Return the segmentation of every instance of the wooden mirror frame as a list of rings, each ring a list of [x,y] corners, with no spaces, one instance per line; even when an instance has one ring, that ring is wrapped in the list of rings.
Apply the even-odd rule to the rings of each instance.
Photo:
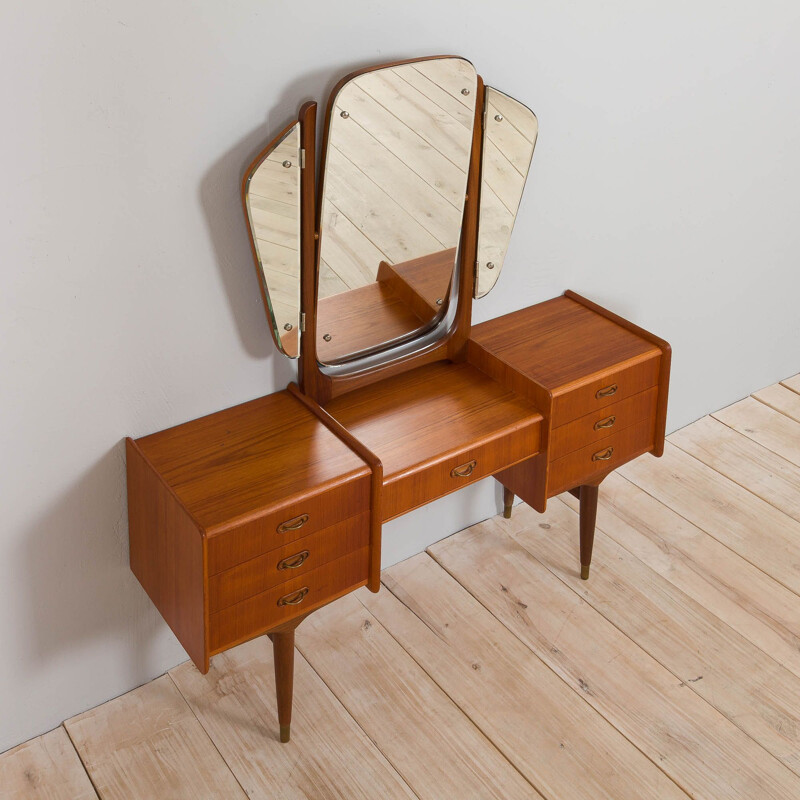
[[[457,56],[443,55],[397,61],[368,67],[348,74],[337,83],[328,99],[322,145],[322,157],[318,181],[315,168],[317,103],[308,101],[300,108],[301,146],[307,157],[301,177],[301,329],[298,379],[301,391],[322,405],[337,396],[425,364],[443,360],[460,361],[464,359],[470,332],[476,261],[484,100],[484,83],[477,75],[475,113],[458,261],[455,267],[458,277],[457,304],[454,321],[449,331],[433,343],[419,351],[349,374],[333,376],[322,371],[317,354],[317,312],[319,269],[319,241],[321,206],[317,196],[317,187],[324,172],[328,133],[334,101],[340,89],[348,82],[360,75],[382,69],[441,58],[461,58]]]

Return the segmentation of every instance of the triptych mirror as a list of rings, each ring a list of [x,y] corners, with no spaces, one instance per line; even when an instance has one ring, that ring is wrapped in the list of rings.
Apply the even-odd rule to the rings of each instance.
[[[483,297],[492,289],[502,268],[531,161],[538,130],[536,117],[525,105],[494,89],[483,87],[472,64],[460,57],[437,57],[367,70],[341,83],[330,99],[323,141],[316,236],[315,353],[321,367],[342,368],[447,331],[457,302],[469,177],[477,125],[480,129],[480,183],[473,297]],[[301,300],[301,174],[306,162],[313,170],[315,158],[302,150],[300,123],[291,124],[258,156],[244,177],[243,196],[259,276],[276,344],[291,359],[299,356],[303,331]],[[475,106],[482,94],[482,109]]]

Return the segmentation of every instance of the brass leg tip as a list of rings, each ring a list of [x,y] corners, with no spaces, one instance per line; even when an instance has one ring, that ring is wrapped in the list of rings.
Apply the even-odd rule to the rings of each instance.
[[[581,565],[581,579],[584,580],[588,580],[589,577],[590,567],[589,565]]]
[[[512,506],[505,506],[503,512],[503,517],[507,519],[510,519],[512,515]]]
[[[290,740],[290,724],[282,725],[281,723],[280,728],[280,743],[288,743]]]

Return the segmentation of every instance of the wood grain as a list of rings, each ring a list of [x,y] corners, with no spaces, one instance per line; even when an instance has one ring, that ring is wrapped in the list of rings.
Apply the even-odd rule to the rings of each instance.
[[[581,304],[654,345],[661,351],[661,357],[659,361],[659,373],[658,384],[660,388],[657,404],[654,455],[660,457],[663,453],[665,437],[669,386],[671,367],[671,345],[663,339],[586,298],[568,289],[564,295]]]
[[[465,797],[496,798],[530,798],[539,796],[488,740],[354,596],[349,596],[309,618],[298,631],[297,644],[299,649],[369,737],[390,761],[418,797],[424,800]],[[375,595],[363,593],[360,597],[384,597],[386,592]]]
[[[524,520],[502,521],[496,517],[446,539],[428,549],[432,556],[536,655],[687,792],[695,798],[747,798],[790,791],[795,783],[793,776],[717,710],[677,681],[675,677],[577,594],[569,589],[505,531],[547,525],[545,536],[570,539],[575,520],[555,503],[545,517],[523,512]]]
[[[162,616],[199,669],[207,672],[209,655],[207,640],[208,595],[207,588],[207,546],[204,533],[192,515],[181,502],[174,490],[143,453],[137,442],[127,438],[126,448],[130,567]]]
[[[553,429],[550,440],[549,455],[551,461],[573,452],[581,448],[600,442],[610,436],[643,420],[655,420],[658,388],[654,387],[628,398]]]
[[[60,727],[43,735],[30,740],[0,755],[0,800],[96,800],[97,795],[64,728]]]
[[[796,422],[800,422],[800,394],[783,385],[775,384],[752,394],[754,398],[775,410],[788,417]]]
[[[649,459],[641,459],[621,468],[621,474],[744,558],[764,571],[796,594],[800,594],[800,523],[695,459],[667,443],[662,464]]]
[[[210,615],[209,626],[209,647],[212,654],[264,633],[297,617],[302,616],[367,583],[370,560],[368,547],[363,547],[335,560],[322,565],[306,574],[295,577]],[[302,599],[296,604],[280,603],[281,599],[293,595],[298,592],[304,592]]]
[[[558,577],[582,596],[606,618],[673,674],[686,688],[702,697],[741,730],[797,775],[800,767],[800,680],[707,610],[648,569],[632,555],[597,530],[595,540],[595,565],[590,582],[579,582],[572,567],[574,557],[564,537],[552,534],[537,524],[514,530],[514,538],[538,558]],[[575,525],[575,515],[562,504],[553,503],[547,515],[547,525],[557,521],[560,530]]]
[[[240,783],[253,800],[303,800],[320,797],[342,800],[372,797],[415,798],[400,776],[300,654],[295,653],[295,667],[292,741],[282,746],[277,741],[278,722],[274,698],[273,658],[269,642],[262,637],[216,656],[208,674],[204,677],[189,663],[176,667],[170,675]]]
[[[747,437],[759,443],[796,465],[800,466],[800,423],[760,402],[751,396],[719,411],[713,413],[713,417]]]
[[[247,797],[170,678],[162,677],[118,698],[66,721],[65,726],[102,800],[129,800],[133,798],[222,798],[242,798]]]
[[[626,798],[686,798],[683,792],[662,772],[537,658],[509,631],[497,625],[497,620],[424,553],[391,568],[383,574],[389,592],[360,598],[374,615],[478,726],[545,797],[622,800]]]
[[[313,496],[359,478],[369,481],[370,468],[289,392],[284,390],[137,440],[137,445],[174,491],[178,498],[210,536],[265,514],[275,516],[276,524],[295,515],[294,511]],[[331,524],[361,510],[356,508],[329,515],[326,524]]]
[[[592,379],[599,373],[607,372],[617,365],[660,357],[660,349],[640,336],[568,297],[559,297],[480,324],[473,329],[472,336],[476,343],[492,352],[531,379],[559,394],[577,383]],[[621,399],[619,394],[609,402]]]
[[[670,435],[669,440],[672,444],[800,522],[800,467],[783,458],[764,446],[709,416],[703,418]]]
[[[302,393],[296,384],[290,383],[287,389],[315,415],[320,421],[369,465],[371,470],[370,495],[370,559],[368,588],[375,593],[379,590],[380,582],[382,532],[382,506],[383,466],[381,460],[362,442],[356,438],[326,411],[312,399]]]
[[[598,524],[604,533],[689,597],[706,608],[724,623],[735,630],[796,675],[800,677],[800,607],[796,595],[707,534],[621,476],[613,474],[604,481],[598,508]],[[562,499],[575,511],[578,503],[565,494]],[[535,519],[529,516],[519,524],[533,524]]]
[[[786,387],[797,393],[800,393],[800,373],[794,376],[781,381],[781,385]]]
[[[506,390],[470,365],[439,362],[383,381],[335,399],[325,409],[382,460],[384,474],[383,520],[389,519],[466,484],[469,480],[453,480],[450,476],[451,469],[481,456],[474,480],[538,452],[541,415],[533,406]]]
[[[630,460],[653,449],[654,421],[651,417],[619,431],[600,441],[592,443],[554,461],[549,465],[548,496],[554,495],[578,485],[597,481],[604,475]]]
[[[370,511],[366,510],[357,516],[294,541],[210,577],[209,582],[209,612],[213,613],[282,583],[289,579],[293,579],[351,552],[369,546],[370,534]],[[293,559],[300,562],[295,567],[292,563]]]

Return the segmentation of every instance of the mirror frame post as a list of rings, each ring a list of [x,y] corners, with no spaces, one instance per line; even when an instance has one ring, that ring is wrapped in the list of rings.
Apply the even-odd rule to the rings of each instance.
[[[316,184],[316,121],[317,103],[309,101],[303,104],[298,114],[301,127],[301,146],[305,153],[305,164],[301,174],[301,323],[300,358],[298,368],[298,379],[300,390],[318,402],[321,398],[320,375],[317,362],[316,341],[317,266],[317,248],[318,244],[316,228],[317,221]]]

